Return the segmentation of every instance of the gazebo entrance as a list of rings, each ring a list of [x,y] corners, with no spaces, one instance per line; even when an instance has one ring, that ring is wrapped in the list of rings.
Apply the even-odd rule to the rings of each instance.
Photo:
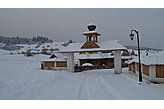
[[[114,52],[114,64],[115,74],[119,74],[122,73],[122,68],[121,64],[122,66],[121,59],[121,50],[117,50],[115,51]],[[77,66],[74,66],[74,53],[78,52],[77,51],[75,52],[68,52],[67,55],[67,71],[71,72],[75,72],[75,69],[73,69]],[[95,69],[97,68],[93,66],[92,66],[87,67],[90,68],[88,67]],[[83,68],[85,68],[84,66]]]

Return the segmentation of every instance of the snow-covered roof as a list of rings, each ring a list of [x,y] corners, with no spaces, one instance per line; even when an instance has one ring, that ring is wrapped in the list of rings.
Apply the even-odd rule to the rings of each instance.
[[[52,53],[56,55],[58,59],[63,59],[63,60],[67,58],[62,54],[60,53]]]
[[[68,53],[69,52],[79,52],[86,51],[84,52],[91,51],[109,51],[120,50],[124,50],[128,49],[123,46],[124,45],[119,44],[119,41],[115,40],[111,41],[105,41],[97,44],[101,47],[99,48],[86,48],[88,49],[84,48],[86,49],[81,49],[81,48],[84,43],[72,43],[68,46],[60,50],[60,52]]]
[[[151,56],[147,56],[141,57],[141,63],[147,65],[153,65],[160,64],[158,65],[164,64],[164,51],[160,51],[162,52],[159,52]],[[138,64],[138,57],[136,57],[132,60],[131,60],[128,62],[129,64],[133,62],[137,62]]]
[[[105,41],[101,43],[100,44],[100,48],[102,48],[102,50],[124,50],[128,49],[126,48],[122,45],[120,44],[118,40],[114,40],[112,41]]]
[[[94,30],[95,31],[91,31],[83,32],[83,35],[87,34],[96,33],[100,35],[100,33]]]
[[[52,58],[41,60],[44,61],[66,61],[66,58],[63,54],[59,53],[54,53],[54,55],[58,57],[54,58]]]

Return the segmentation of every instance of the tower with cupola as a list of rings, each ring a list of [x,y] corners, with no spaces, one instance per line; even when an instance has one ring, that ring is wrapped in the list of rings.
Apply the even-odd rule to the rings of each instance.
[[[84,44],[81,48],[99,48],[98,41],[98,36],[102,35],[100,33],[96,31],[96,25],[92,24],[88,24],[87,27],[88,31],[83,33],[83,37],[84,36],[86,40]]]

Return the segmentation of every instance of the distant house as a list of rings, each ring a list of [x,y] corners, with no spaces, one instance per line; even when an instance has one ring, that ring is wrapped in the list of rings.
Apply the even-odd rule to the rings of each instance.
[[[59,57],[59,53],[58,56],[54,54],[52,54],[49,59],[42,61],[41,62],[41,69],[57,69],[55,70],[62,69],[66,69],[67,67],[67,62],[65,58],[64,59],[64,55],[63,57],[61,53]]]
[[[160,83],[164,83],[164,51],[160,51],[162,52],[159,52],[151,56],[148,56],[142,57],[141,62],[141,70],[143,77],[144,78],[145,78],[153,82]],[[131,60],[128,62],[129,66],[129,72],[133,74],[138,75],[139,70],[138,63],[138,58],[133,58],[135,59]]]

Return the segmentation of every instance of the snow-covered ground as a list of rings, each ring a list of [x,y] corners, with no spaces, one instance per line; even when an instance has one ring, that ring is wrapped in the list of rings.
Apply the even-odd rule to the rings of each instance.
[[[139,85],[138,82],[138,77],[135,76],[128,73],[128,69],[124,68],[122,74],[114,74],[114,70],[112,69],[95,70],[85,71],[77,73],[72,73],[65,71],[40,70],[40,60],[48,57],[44,55],[36,55],[32,57],[27,57],[20,55],[0,55],[0,100],[13,99],[39,99],[37,100],[43,99],[47,100],[48,99],[58,99],[58,100],[62,99],[67,100],[67,99],[71,100],[78,99],[78,100],[83,99],[88,100],[86,99],[95,100],[108,100],[123,99],[121,100],[130,99],[164,99],[164,84],[148,84],[146,80],[144,80],[143,84]]]
[[[18,53],[16,52],[20,53],[25,52],[29,49],[33,50],[32,51],[32,52],[36,52],[37,53],[38,52],[39,54],[42,50],[43,49],[48,49],[49,50],[53,48],[56,49],[62,49],[64,46],[61,45],[65,42],[55,42],[51,43],[44,43],[40,45],[36,44],[30,44],[32,45],[24,44],[17,44],[17,46],[21,46],[23,47],[19,50],[12,51],[15,53]]]
[[[9,55],[10,53],[11,52],[6,50],[0,49],[0,56],[3,55]]]

